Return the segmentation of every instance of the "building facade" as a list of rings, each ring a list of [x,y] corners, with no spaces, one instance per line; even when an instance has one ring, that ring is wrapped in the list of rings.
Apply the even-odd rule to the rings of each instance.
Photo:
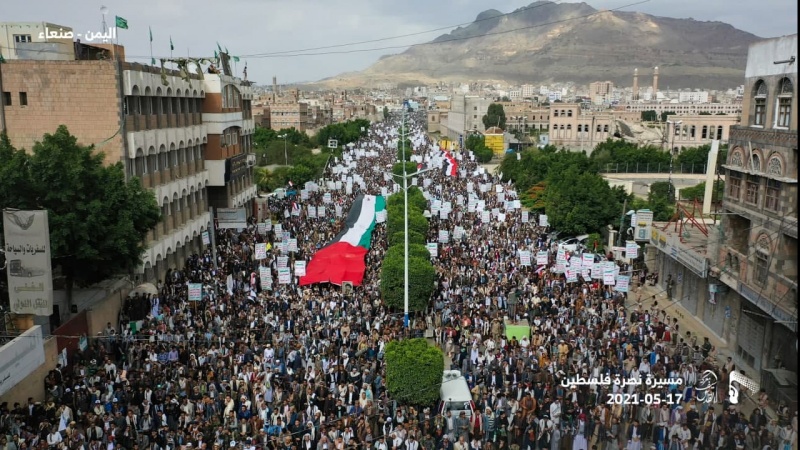
[[[212,73],[200,75],[123,62],[124,48],[110,44],[86,45],[76,42],[71,47],[73,56],[66,60],[28,59],[25,54],[0,66],[0,85],[2,92],[0,127],[7,132],[14,146],[30,150],[45,133],[51,133],[60,125],[65,125],[82,145],[94,145],[103,152],[107,163],[123,162],[127,177],[139,177],[144,187],[153,191],[162,213],[162,221],[147,235],[147,249],[142,257],[142,265],[134,272],[137,281],[162,279],[168,268],[182,266],[187,256],[202,249],[202,233],[207,230],[211,218],[208,207],[242,207],[251,212],[251,200],[257,195],[252,176],[251,136],[255,127],[252,115],[252,89],[248,83],[229,76]]]
[[[590,153],[597,144],[613,136],[615,129],[615,116],[610,112],[599,113],[583,110],[579,103],[551,103],[549,113],[549,123],[550,127],[549,140],[550,144],[557,146],[586,151]]]
[[[742,113],[742,105],[734,103],[628,103],[630,104],[618,105],[616,109],[633,112],[655,111],[659,115],[665,112],[669,112],[680,115],[715,114],[728,114],[737,115]]]
[[[47,22],[10,22],[8,23],[0,23],[0,54],[6,61],[19,60],[52,60],[69,61],[75,59],[73,38],[77,37],[80,41],[81,36],[75,36],[72,28]]]
[[[459,137],[472,132],[485,132],[485,128],[482,120],[483,116],[487,113],[489,105],[494,102],[490,99],[476,96],[462,95],[457,95],[452,97],[449,111],[445,127],[447,132],[446,135],[454,141],[458,141]]]
[[[253,179],[253,170],[255,163],[255,156],[252,152],[252,135],[255,129],[252,107],[253,91],[249,83],[228,75],[220,74],[206,74],[204,78],[205,98],[203,103],[202,118],[208,134],[204,157],[209,176],[208,191],[210,206],[217,208],[245,208],[249,217],[252,213],[252,199],[257,196],[257,188]]]
[[[731,128],[740,122],[739,115],[670,115],[669,120],[674,123],[664,123],[668,130],[665,134],[664,148],[671,148],[675,151],[679,151],[684,148],[710,144],[712,140],[718,140],[723,144],[728,144]]]
[[[209,224],[207,184],[209,178],[203,157],[208,138],[201,112],[205,91],[197,74],[182,78],[177,72],[167,71],[163,77],[159,68],[110,60],[75,60],[68,61],[25,60],[9,61],[0,68],[4,101],[2,109],[3,125],[13,145],[30,150],[45,133],[51,133],[60,125],[65,124],[81,145],[96,144],[98,151],[105,153],[106,163],[124,162],[127,177],[138,177],[144,186],[153,191],[162,210],[163,220],[147,235],[148,246],[137,274],[140,279],[155,280],[163,276],[167,268],[181,265],[187,255],[201,248],[201,234]]]
[[[797,53],[797,35],[762,41],[751,45],[748,56],[743,104],[742,124],[732,128],[727,159],[724,166],[726,181],[722,232],[724,236],[715,265],[721,282],[727,286],[737,326],[730,336],[737,357],[745,364],[757,370],[773,370],[782,365],[797,373],[797,180],[798,175],[797,124],[797,73],[795,60]]]

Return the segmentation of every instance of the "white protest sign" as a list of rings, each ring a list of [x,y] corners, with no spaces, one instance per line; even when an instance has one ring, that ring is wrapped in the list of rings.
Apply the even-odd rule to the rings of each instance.
[[[294,266],[294,275],[297,277],[301,277],[306,275],[306,261],[302,260],[304,261],[295,261]]]
[[[266,259],[267,255],[267,244],[265,243],[256,243],[255,246],[255,259],[258,260]]]

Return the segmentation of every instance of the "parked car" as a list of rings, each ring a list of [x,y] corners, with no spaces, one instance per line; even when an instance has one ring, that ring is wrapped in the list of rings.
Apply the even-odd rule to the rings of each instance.
[[[558,248],[572,253],[577,251],[579,247],[585,245],[588,239],[589,235],[580,235],[580,236],[569,238],[563,239],[558,242]]]

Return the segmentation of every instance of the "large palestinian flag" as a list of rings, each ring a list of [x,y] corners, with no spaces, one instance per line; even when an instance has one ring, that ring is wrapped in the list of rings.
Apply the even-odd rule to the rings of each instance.
[[[318,250],[313,256],[306,269],[306,275],[300,278],[300,285],[328,282],[333,284],[340,285],[344,282],[350,282],[357,286],[362,284],[365,268],[365,256],[371,244],[372,232],[376,223],[376,213],[385,210],[385,200],[383,196],[359,195],[354,202],[346,218],[344,229],[326,246]]]

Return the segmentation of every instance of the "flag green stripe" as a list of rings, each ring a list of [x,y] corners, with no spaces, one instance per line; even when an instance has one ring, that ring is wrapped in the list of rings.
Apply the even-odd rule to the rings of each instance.
[[[385,198],[382,196],[376,196],[373,218],[370,225],[359,241],[358,246],[369,249],[371,245],[371,240],[374,229],[376,225],[376,221],[375,216],[379,211],[385,210],[386,205],[385,202]]]

